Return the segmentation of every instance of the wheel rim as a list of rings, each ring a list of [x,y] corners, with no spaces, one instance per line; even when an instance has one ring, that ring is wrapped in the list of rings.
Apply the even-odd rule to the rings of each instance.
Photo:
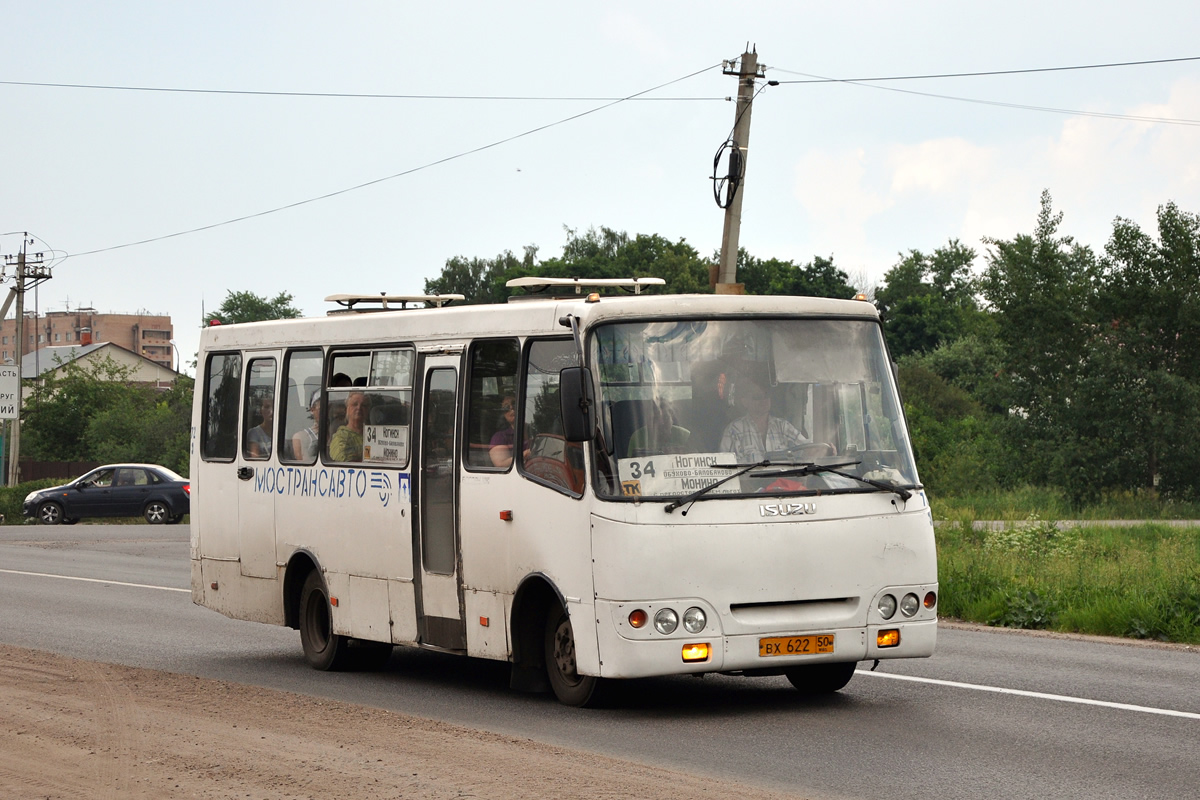
[[[571,626],[568,618],[564,615],[558,624],[553,636],[553,642],[552,657],[558,673],[566,684],[573,686],[579,685],[581,679],[577,672],[575,650]]]
[[[47,504],[42,507],[40,513],[40,519],[45,524],[56,524],[59,522],[61,513],[58,507],[53,504]]]
[[[167,517],[165,506],[159,503],[152,503],[147,507],[146,516],[149,522],[153,523],[162,522]]]

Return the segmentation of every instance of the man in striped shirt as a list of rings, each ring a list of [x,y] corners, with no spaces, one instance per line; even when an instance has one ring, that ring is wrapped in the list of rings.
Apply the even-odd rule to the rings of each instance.
[[[780,451],[808,441],[789,421],[770,415],[771,399],[762,383],[754,378],[744,378],[735,385],[735,400],[745,415],[729,424],[724,431],[720,445],[720,451],[733,453],[738,463],[755,463],[763,460],[769,452]]]

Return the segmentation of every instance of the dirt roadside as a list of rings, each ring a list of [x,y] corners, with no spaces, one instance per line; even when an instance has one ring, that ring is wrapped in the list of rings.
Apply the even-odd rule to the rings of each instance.
[[[158,671],[82,661],[45,652],[0,645],[0,800],[65,799],[159,800],[165,798],[292,800],[315,798],[590,798],[638,798],[642,800],[676,800],[680,797],[761,800],[790,797],[715,780],[362,706]]]

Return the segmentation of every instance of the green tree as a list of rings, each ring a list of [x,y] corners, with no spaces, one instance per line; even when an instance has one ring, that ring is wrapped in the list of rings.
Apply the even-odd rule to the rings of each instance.
[[[173,387],[163,393],[147,387],[140,387],[119,396],[113,405],[98,412],[87,422],[84,436],[90,460],[106,462],[134,461],[160,464],[184,475],[188,475],[191,407],[194,385],[192,378],[180,376]]]
[[[1142,413],[1141,401],[1121,366],[1123,355],[1112,347],[1105,319],[1106,291],[1100,264],[1091,249],[1057,233],[1063,214],[1053,212],[1049,192],[1043,192],[1034,235],[1019,235],[1010,241],[986,240],[992,247],[982,282],[983,292],[996,312],[998,334],[1005,351],[1003,375],[1010,410],[1010,441],[1031,481],[1061,486],[1076,504],[1095,497],[1105,488],[1130,487],[1126,455],[1132,445],[1125,433],[1129,427],[1118,422],[1122,405],[1132,413]]]
[[[49,372],[34,387],[22,410],[22,455],[33,459],[56,461],[91,460],[85,436],[87,422],[99,411],[115,406],[128,391],[127,382],[132,370],[117,363],[109,357],[89,363],[73,360],[64,364],[60,370]]]
[[[806,265],[798,265],[792,261],[773,259],[762,260],[750,255],[743,249],[739,248],[737,267],[737,280],[744,285],[747,294],[804,296],[849,299],[855,296],[856,290],[850,283],[846,273],[834,266],[833,259],[818,256]]]
[[[927,352],[981,327],[983,314],[976,299],[976,282],[970,271],[977,253],[954,239],[947,244],[928,254],[912,249],[885,275],[884,286],[876,289],[875,299],[892,353],[897,358],[912,353]]]
[[[639,234],[632,237],[626,233],[603,227],[589,229],[581,235],[575,229],[566,228],[567,239],[561,256],[537,262],[537,246],[527,246],[521,259],[508,250],[493,259],[457,257],[448,259],[439,276],[425,281],[425,293],[461,293],[468,303],[504,303],[513,292],[504,285],[508,280],[525,276],[571,278],[662,277],[667,284],[662,288],[653,287],[644,291],[672,293],[710,292],[707,263],[701,260],[696,250],[683,239],[673,242],[661,236]]]
[[[216,311],[205,315],[204,322],[208,324],[215,319],[223,324],[232,324],[257,321],[298,318],[302,313],[292,305],[294,295],[281,291],[273,300],[248,291],[236,292],[228,290],[226,299]]]
[[[1169,203],[1157,209],[1157,242],[1131,221],[1118,218],[1102,258],[1092,351],[1092,377],[1104,414],[1119,482],[1126,485],[1159,486],[1168,492],[1191,496],[1200,495],[1200,457],[1192,440],[1200,425],[1200,218]]]
[[[518,258],[509,250],[492,259],[457,257],[448,258],[439,277],[425,280],[424,287],[425,294],[463,294],[465,304],[493,303],[504,302],[508,295],[505,283],[510,278],[532,273],[536,266],[537,246],[526,246],[523,258]]]
[[[47,461],[129,461],[159,463],[186,475],[188,466],[191,410],[194,380],[180,375],[170,389],[162,392],[146,384],[128,381],[132,370],[107,357],[94,363],[69,362],[57,373],[51,373],[35,387],[23,410],[22,451],[25,456]]]
[[[701,259],[697,251],[683,239],[673,242],[656,234],[639,234],[633,237],[606,227],[591,228],[581,236],[575,229],[566,229],[567,240],[561,257],[545,260],[539,267],[536,274],[547,277],[615,278],[636,277],[662,277],[666,285],[643,290],[650,293],[698,293],[711,292],[708,282],[708,264]]]
[[[935,493],[951,494],[973,492],[1012,484],[1015,474],[1007,465],[1007,455],[1002,434],[1003,417],[989,413],[965,391],[942,378],[931,370],[917,364],[901,365],[899,376],[909,430],[922,481]]]

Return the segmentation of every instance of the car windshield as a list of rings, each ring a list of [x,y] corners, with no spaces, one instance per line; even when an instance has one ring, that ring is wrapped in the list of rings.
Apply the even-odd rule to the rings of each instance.
[[[601,435],[594,450],[597,493],[608,498],[683,498],[699,492],[707,498],[761,492],[780,494],[887,491],[889,487],[914,487],[917,477],[889,362],[877,322],[864,319],[697,320],[611,324],[597,328],[590,338],[591,362],[598,371]]]

